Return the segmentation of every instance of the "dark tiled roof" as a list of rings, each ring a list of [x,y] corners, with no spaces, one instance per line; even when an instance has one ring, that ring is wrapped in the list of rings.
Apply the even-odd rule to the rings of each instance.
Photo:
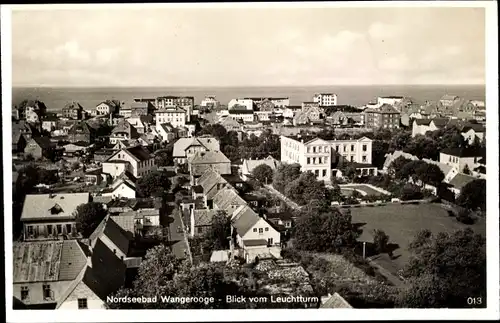
[[[485,153],[479,149],[469,148],[446,148],[441,151],[441,153],[442,153],[454,156],[461,157],[480,157],[484,156]]]
[[[475,180],[478,179],[478,178],[468,175],[462,173],[458,173],[453,178],[449,183],[449,184],[458,189],[460,189],[470,182]]]
[[[33,140],[43,149],[49,149],[53,146],[52,145],[51,141],[49,137],[33,137]]]
[[[61,260],[60,265],[59,280],[72,280],[76,278],[86,264],[87,260],[86,256],[82,249],[76,240],[68,240],[64,241],[61,253]]]
[[[241,212],[239,212],[239,216],[233,221],[233,226],[236,230],[239,235],[243,236],[258,222],[260,218],[251,208],[247,207],[244,208],[246,209]]]
[[[279,219],[285,221],[292,220],[293,216],[290,212],[277,212],[275,213],[268,213],[267,216],[268,219]]]
[[[151,157],[150,153],[144,147],[140,146],[134,146],[136,147],[126,148],[123,150],[128,152],[138,160],[141,161],[149,160]]]
[[[198,193],[203,193],[203,187],[199,185],[196,185],[192,187],[193,192]]]
[[[126,255],[128,254],[130,242],[127,237],[122,231],[120,227],[113,219],[109,218],[106,222],[103,233]]]
[[[445,118],[434,118],[436,119],[432,119],[432,121],[436,127],[443,127],[447,125],[449,121],[449,119]]]

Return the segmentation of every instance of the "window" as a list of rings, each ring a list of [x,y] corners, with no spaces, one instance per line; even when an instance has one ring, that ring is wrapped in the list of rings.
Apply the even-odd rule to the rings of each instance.
[[[32,235],[33,233],[33,226],[27,226],[27,230],[29,235]]]
[[[315,170],[314,172],[316,177],[320,176],[319,175],[319,170]]]
[[[51,290],[50,285],[43,285],[43,295],[44,299],[53,299],[53,292]]]
[[[116,249],[113,249],[113,253],[116,254]]]
[[[339,149],[339,145],[336,145],[336,150],[338,153]]]
[[[53,229],[52,225],[47,225],[47,231],[49,235],[52,235],[53,233]]]
[[[26,286],[22,286],[21,289],[21,300],[25,300],[29,298],[29,288]]]
[[[259,234],[262,234],[263,232],[263,228],[259,228]]]
[[[343,151],[346,152],[347,150],[347,146],[343,146]]]
[[[273,238],[268,238],[268,245],[273,245]]]
[[[88,309],[87,300],[86,298],[79,298],[78,301],[78,309]]]
[[[68,234],[72,232],[72,225],[70,224],[66,224],[66,230]]]
[[[267,228],[266,226],[265,231],[268,232],[269,230],[268,226]]]
[[[311,159],[309,156],[307,159],[307,164],[310,164]]]
[[[350,156],[350,161],[353,162],[354,162],[354,156]]]
[[[367,157],[366,156],[362,156],[362,162],[367,162]]]
[[[253,232],[257,232],[257,228],[255,228],[254,227]]]
[[[326,177],[326,174],[327,172],[324,168],[322,171],[322,177]]]
[[[354,151],[354,145],[351,145],[351,151]]]
[[[362,148],[362,149],[365,153],[367,150],[367,145],[363,145]]]

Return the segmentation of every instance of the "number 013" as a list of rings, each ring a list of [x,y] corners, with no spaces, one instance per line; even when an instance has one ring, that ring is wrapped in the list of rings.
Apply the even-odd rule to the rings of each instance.
[[[468,297],[467,300],[467,304],[470,305],[481,305],[482,303],[482,298],[480,297]]]

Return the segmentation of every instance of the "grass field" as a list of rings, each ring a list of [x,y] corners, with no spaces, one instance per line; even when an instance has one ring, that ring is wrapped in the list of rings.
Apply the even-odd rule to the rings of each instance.
[[[383,195],[382,193],[373,189],[368,186],[364,185],[343,185],[342,187],[341,185],[341,190],[344,195],[346,194],[348,195],[352,194],[352,190],[350,189],[355,189],[359,191],[362,191],[369,195],[374,195],[378,196]],[[344,190],[345,187],[348,190]]]
[[[385,206],[352,208],[351,211],[353,224],[356,224],[363,231],[359,240],[369,242],[373,242],[373,230],[378,229],[383,230],[389,237],[389,244],[397,244],[396,248],[393,252],[394,259],[391,260],[386,254],[371,258],[391,273],[395,273],[405,265],[409,258],[408,245],[419,230],[428,229],[434,234],[441,232],[451,232],[469,227],[476,232],[486,236],[486,232],[485,219],[481,219],[472,225],[466,225],[459,222],[453,217],[449,216],[447,210],[437,204],[404,205],[396,204],[390,204]]]

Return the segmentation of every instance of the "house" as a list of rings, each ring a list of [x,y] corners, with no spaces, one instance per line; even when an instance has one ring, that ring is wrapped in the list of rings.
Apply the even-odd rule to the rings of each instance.
[[[128,104],[122,103],[119,109],[118,116],[120,116],[125,119],[128,118],[132,117],[132,109],[130,105]]]
[[[242,126],[242,122],[241,120],[237,120],[233,118],[224,118],[223,120],[219,122],[227,131],[236,131],[241,130]]]
[[[132,139],[134,140],[121,140],[116,143],[111,149],[115,151],[117,151],[126,148],[134,147],[141,144],[139,142],[137,139]]]
[[[475,148],[446,148],[441,151],[440,154],[439,162],[449,165],[456,169],[460,172],[462,172],[466,166],[471,171],[476,168],[478,161],[483,158],[485,154],[484,150]]]
[[[375,109],[372,108],[364,110],[365,119],[365,126],[368,128],[377,129],[381,128],[388,129],[395,129],[399,128],[400,120],[400,113],[392,105],[384,104],[379,107]]]
[[[105,176],[102,172],[102,168],[95,168],[97,169],[87,170],[84,174],[84,181],[86,185],[100,185],[103,181]]]
[[[24,150],[24,154],[33,156],[35,158],[43,158],[52,159],[54,155],[55,145],[51,141],[49,137],[34,137],[26,143]]]
[[[216,262],[227,262],[230,258],[230,251],[228,250],[214,250],[211,255],[210,260],[211,263]]]
[[[287,97],[248,97],[246,98],[241,99],[244,100],[251,100],[257,108],[257,109],[262,110],[266,110],[273,111],[275,107],[282,108],[287,107],[290,103],[290,99]]]
[[[67,103],[63,109],[62,110],[62,114],[64,118],[75,120],[82,120],[84,115],[83,111],[83,107],[77,102],[73,101],[74,102]]]
[[[228,110],[235,109],[244,110],[253,111],[254,103],[252,99],[232,99],[228,104]]]
[[[298,112],[302,110],[302,106],[289,106],[285,108],[284,107],[282,114],[283,117],[286,118],[293,119],[293,118]]]
[[[279,231],[284,231],[289,230],[292,228],[293,224],[293,215],[289,212],[272,212],[274,213],[269,213],[265,214],[265,218],[270,222],[274,224],[277,229],[282,229]]]
[[[184,127],[187,121],[189,121],[187,111],[179,107],[175,107],[171,108],[167,108],[158,110],[155,112],[156,126],[157,130],[161,124],[166,123],[170,123],[174,128],[180,127]]]
[[[196,181],[197,186],[201,187],[204,200],[205,204],[209,209],[213,208],[213,199],[216,194],[221,190],[227,187],[230,187],[230,184],[218,172],[213,169],[207,169]],[[193,192],[193,198],[195,199],[199,196],[197,195],[200,190]]]
[[[351,113],[340,111],[336,111],[331,115],[326,118],[332,123],[330,124],[332,124],[336,126],[345,126],[362,125],[364,122],[364,114],[360,113]]]
[[[48,116],[42,119],[42,123],[41,125],[42,129],[50,133],[56,129],[58,125],[59,119],[57,116]]]
[[[95,134],[95,129],[89,126],[87,122],[83,121],[73,124],[71,127],[68,131],[68,140],[72,143],[79,142],[83,142],[91,144],[95,141],[96,133]]]
[[[333,106],[337,105],[337,98],[338,100],[337,94],[331,93],[315,93],[313,97],[313,102],[318,103],[320,107],[321,106],[325,107],[326,106]]]
[[[233,242],[243,251],[243,255],[247,262],[251,262],[255,260],[256,257],[263,254],[272,253],[271,248],[279,250],[281,235],[277,230],[264,219],[260,217],[248,206],[242,206],[234,213],[231,220],[233,236],[235,238]]]
[[[254,169],[259,166],[265,164],[263,165],[268,165],[274,172],[278,166],[279,162],[271,156],[269,156],[264,159],[256,160],[250,160],[246,159],[244,160],[241,168],[241,172],[242,176],[245,181],[249,179],[249,176],[251,176]]]
[[[139,134],[143,134],[148,132],[153,121],[153,119],[152,115],[139,115],[139,116],[128,118],[125,120],[129,123],[136,129]]]
[[[418,135],[424,135],[429,131],[435,131],[445,127],[448,125],[449,119],[445,118],[435,118],[431,119],[417,119],[413,121],[412,128],[412,137],[414,137]]]
[[[98,104],[95,109],[96,110],[96,114],[97,116],[108,115],[113,114],[118,110],[119,106],[117,106],[116,102],[114,102],[110,100],[106,101],[104,101]]]
[[[131,147],[122,149],[116,152],[103,163],[103,172],[108,174],[115,178],[126,171],[130,172],[135,178],[141,177],[155,170],[156,170],[155,160],[148,150],[142,146]]]
[[[473,176],[464,174],[462,173],[458,173],[448,182],[450,186],[449,189],[454,193],[456,198],[460,195],[461,191],[465,185],[473,181],[478,179],[479,178]]]
[[[456,102],[460,100],[461,99],[457,96],[451,95],[444,95],[439,101],[440,104],[444,107],[449,107],[453,106]]]
[[[157,129],[156,129],[162,141],[169,143],[175,139],[177,134],[176,129],[169,123],[161,123]]]
[[[90,197],[89,193],[59,193],[57,194],[28,194],[25,199],[21,217],[21,221],[23,224],[23,236],[25,241],[34,240],[47,240],[56,239],[60,236],[66,235],[77,236],[76,223],[75,225],[76,210],[79,205],[90,202]]]
[[[383,97],[378,97],[377,100],[377,105],[380,106],[387,104],[393,106],[395,106],[402,102],[404,99],[404,97],[400,96],[387,96]]]
[[[115,128],[113,128],[112,132],[109,138],[109,142],[112,144],[116,144],[118,141],[122,140],[126,140],[135,139],[139,138],[139,133],[135,127],[125,120],[121,120]]]
[[[164,96],[155,98],[155,105],[158,110],[162,110],[167,109],[174,108],[178,107],[185,111],[186,115],[186,121],[190,121],[190,117],[192,113],[195,104],[194,97],[190,96]],[[164,120],[160,122],[170,122],[174,124],[173,122]]]
[[[135,118],[143,116],[147,116],[152,114],[154,109],[154,108],[152,104],[153,103],[141,101],[143,102],[139,102],[135,101],[130,104],[131,113],[131,117]]]
[[[173,152],[173,159],[176,164],[182,164],[186,163],[188,158],[192,156],[197,152],[216,151],[220,151],[220,145],[219,141],[215,138],[210,136],[199,136],[201,137],[187,138],[180,138],[174,143]]]
[[[216,100],[215,96],[206,96],[201,102],[200,106],[204,108],[214,108],[218,107],[220,103]]]
[[[461,131],[461,133],[465,140],[471,145],[473,144],[476,138],[478,138],[481,143],[484,139],[486,134],[486,130],[484,126],[479,124],[471,124],[464,126]]]
[[[371,165],[372,140],[366,137],[364,137],[354,140],[323,140],[319,138],[313,137],[309,139],[297,136],[280,136],[281,148],[281,162],[290,163],[300,163],[302,172],[310,171],[315,174],[318,180],[323,180],[330,183],[333,173],[337,174],[337,170],[344,162],[357,163],[360,169],[364,169],[368,172],[376,173],[376,167]]]
[[[127,173],[124,173],[119,176],[114,181],[109,188],[105,188],[105,189],[101,191],[102,196],[109,196],[113,198],[127,198],[131,199],[137,197],[136,186],[136,181],[129,176],[125,175]]]
[[[203,235],[206,232],[211,228],[213,216],[217,213],[217,210],[201,209],[191,209],[190,216],[190,235],[191,237]]]
[[[231,109],[228,110],[228,114],[227,118],[229,118],[246,123],[247,122],[254,122],[255,120],[255,114],[253,110],[249,110],[245,108],[241,108],[236,106]]]
[[[192,178],[193,179],[200,176],[208,169],[213,169],[221,174],[231,174],[231,162],[222,152],[218,151],[198,151],[188,159],[188,168]]]
[[[319,122],[325,119],[325,115],[323,109],[322,109],[318,107],[311,106],[301,110],[297,112],[293,118],[293,125],[299,125],[308,124],[312,123]]]
[[[230,187],[225,187],[217,192],[213,198],[213,208],[217,210],[224,211],[230,216],[241,206],[247,205],[246,201],[240,197],[238,193],[234,188]]]

